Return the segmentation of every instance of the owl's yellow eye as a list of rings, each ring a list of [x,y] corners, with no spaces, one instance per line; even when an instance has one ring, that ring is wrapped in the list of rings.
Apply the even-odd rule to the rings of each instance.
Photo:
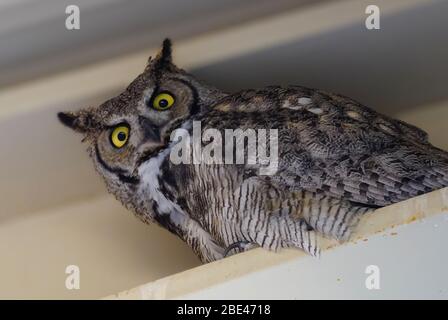
[[[153,103],[153,108],[160,111],[163,111],[168,109],[174,104],[175,100],[173,96],[171,94],[167,93],[160,93],[154,98]]]
[[[128,141],[129,135],[129,127],[128,127],[124,125],[119,125],[113,129],[112,133],[110,137],[111,143],[112,143],[114,147],[119,148],[123,147],[126,143]]]

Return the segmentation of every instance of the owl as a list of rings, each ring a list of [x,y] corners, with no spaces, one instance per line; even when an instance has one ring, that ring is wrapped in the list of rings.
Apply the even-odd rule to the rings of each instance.
[[[203,83],[172,63],[170,40],[165,40],[159,54],[148,62],[147,67],[122,93],[98,106],[74,112],[59,113],[58,117],[63,124],[82,134],[96,169],[107,185],[108,191],[145,223],[157,223],[185,241],[203,262],[212,262],[233,253],[259,247],[275,251],[289,247],[301,249],[313,255],[319,255],[318,237],[322,236],[347,241],[361,216],[374,210],[448,185],[448,153],[431,145],[425,132],[411,125],[380,114],[347,97],[298,86],[281,87],[275,86],[229,94]],[[180,143],[195,150],[192,138],[200,123],[199,135],[213,132],[213,155],[229,150],[236,152],[250,143],[244,135],[240,147],[227,141],[219,144],[228,131],[237,132],[275,132],[275,144],[265,146],[265,153],[276,153],[275,172],[262,175],[263,161],[248,161],[251,152],[243,150],[243,161],[213,161],[174,161]],[[208,147],[203,136],[199,141],[199,147]],[[258,153],[254,160],[261,159]]]

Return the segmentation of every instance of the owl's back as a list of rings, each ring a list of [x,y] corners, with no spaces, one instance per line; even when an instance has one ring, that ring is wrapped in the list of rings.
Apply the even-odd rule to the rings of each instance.
[[[204,130],[208,128],[227,129],[279,129],[279,165],[277,173],[271,177],[263,177],[288,190],[304,190],[323,194],[367,206],[378,207],[401,201],[420,194],[448,186],[448,153],[429,144],[426,132],[414,126],[378,113],[349,98],[316,90],[295,86],[293,87],[270,87],[258,90],[249,90],[228,96],[217,103],[211,111],[201,116]]]

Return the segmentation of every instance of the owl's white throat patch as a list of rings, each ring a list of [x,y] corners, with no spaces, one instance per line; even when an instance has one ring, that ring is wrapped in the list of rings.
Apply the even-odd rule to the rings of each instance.
[[[139,196],[141,199],[145,199],[145,206],[147,206],[147,212],[152,212],[152,201],[156,202],[159,214],[169,215],[172,222],[178,225],[183,224],[188,217],[188,214],[184,212],[180,206],[166,197],[160,189],[160,184],[161,167],[164,161],[169,161],[169,156],[171,152],[174,142],[170,142],[167,147],[159,152],[156,156],[141,164],[138,170],[138,174],[140,178]],[[181,127],[187,128],[191,125],[187,122]]]
[[[160,214],[173,215],[173,222],[180,222],[175,216],[179,214],[182,215],[186,215],[177,204],[170,200],[161,192],[159,182],[161,171],[161,166],[164,161],[166,161],[170,153],[170,147],[163,150],[156,156],[151,158],[139,166],[138,173],[141,180],[139,189],[139,193],[142,199],[147,199],[145,205],[149,207],[152,201],[156,202]]]

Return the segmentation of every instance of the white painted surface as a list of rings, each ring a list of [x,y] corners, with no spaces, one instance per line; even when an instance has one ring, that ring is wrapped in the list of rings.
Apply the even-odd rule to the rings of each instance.
[[[177,297],[189,299],[448,299],[448,251],[446,247],[448,240],[448,213],[406,225],[400,226],[385,233],[368,237],[368,241],[361,241],[324,252],[320,259],[309,257],[300,258],[223,283],[191,294]],[[368,276],[365,271],[368,265],[377,265],[380,270],[380,290],[367,290],[365,283]]]

